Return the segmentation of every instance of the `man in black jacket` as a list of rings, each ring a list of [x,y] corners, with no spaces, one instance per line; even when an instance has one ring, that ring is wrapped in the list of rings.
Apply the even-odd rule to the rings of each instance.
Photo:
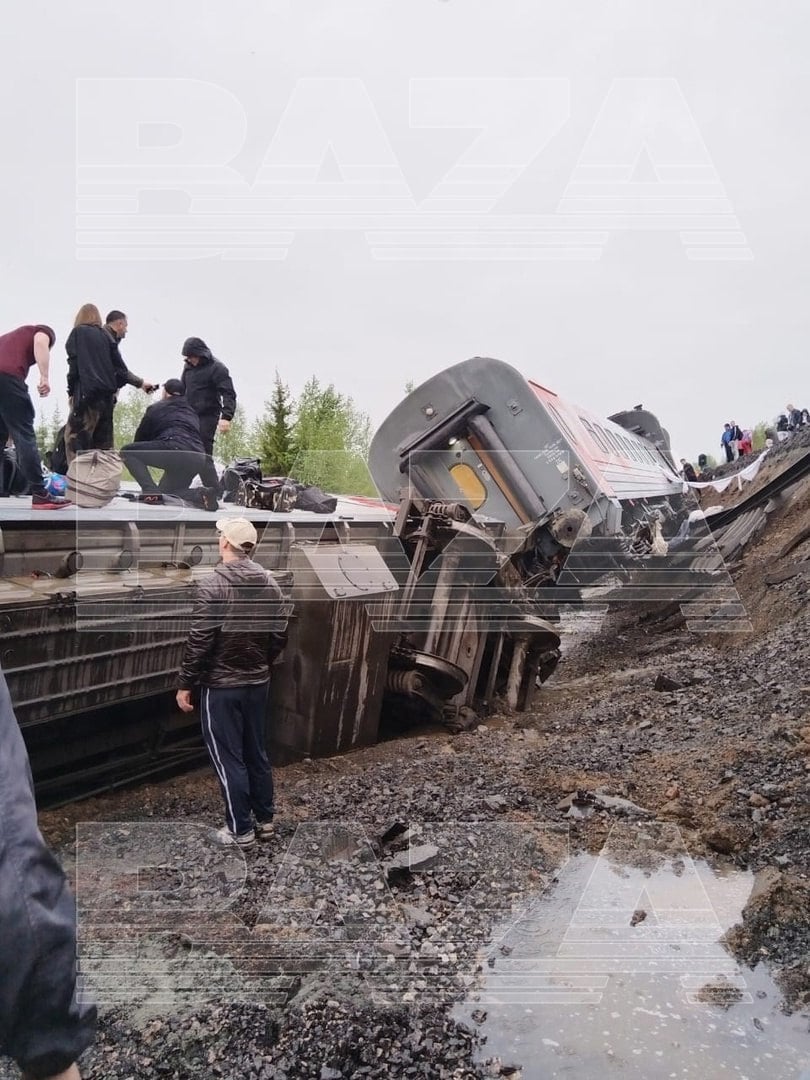
[[[189,403],[199,417],[201,435],[207,459],[201,478],[206,487],[217,487],[219,482],[213,460],[213,445],[216,432],[224,433],[228,431],[236,409],[236,393],[227,367],[215,357],[202,338],[190,337],[183,343],[182,354],[185,361],[181,379]]]
[[[26,748],[14,714],[5,679],[0,671],[0,1052],[15,1059],[26,1077],[54,1080],[81,1080],[75,1061],[94,1039],[96,1008],[79,1003],[76,994],[76,919],[74,902],[61,867],[48,849],[38,829],[32,781]]]
[[[108,314],[103,328],[120,352],[120,344],[126,336],[128,328],[128,319],[125,313],[117,309],[113,309]],[[138,389],[142,389],[149,394],[158,388],[158,384],[154,384],[137,375],[125,368],[125,385],[130,385]]]
[[[200,708],[203,734],[221,789],[225,807],[226,827],[217,833],[218,840],[245,848],[271,836],[274,811],[273,778],[265,746],[265,722],[271,663],[283,648],[285,637],[282,593],[271,575],[250,558],[257,544],[257,531],[245,517],[218,520],[220,564],[200,584],[179,676],[178,707],[185,712],[193,711],[192,690],[201,686]]]
[[[84,322],[74,326],[66,341],[68,361],[67,391],[71,408],[65,431],[67,461],[71,462],[76,453],[93,449],[111,449],[114,444],[114,429],[113,416],[118,390],[128,384],[137,386],[150,394],[156,386],[129,371],[120,354],[116,340],[101,326],[100,317],[96,314],[97,322]]]
[[[151,501],[160,502],[160,493],[174,493],[187,489],[194,476],[203,471],[206,459],[199,427],[199,419],[185,397],[181,380],[171,379],[165,383],[162,399],[147,409],[135,434],[135,441],[122,447],[120,452],[123,462],[140,486],[149,503],[151,495],[156,497]],[[164,470],[160,483],[156,484],[149,471],[150,467]]]

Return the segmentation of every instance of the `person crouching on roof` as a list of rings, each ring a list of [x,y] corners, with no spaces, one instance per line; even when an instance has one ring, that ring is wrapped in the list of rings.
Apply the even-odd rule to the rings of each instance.
[[[164,384],[162,399],[147,408],[135,434],[135,440],[121,448],[121,459],[143,491],[143,502],[162,503],[162,495],[181,492],[188,488],[192,479],[205,469],[206,457],[200,433],[199,418],[187,401],[181,380],[171,379]],[[164,470],[158,483],[151,477],[150,468]]]

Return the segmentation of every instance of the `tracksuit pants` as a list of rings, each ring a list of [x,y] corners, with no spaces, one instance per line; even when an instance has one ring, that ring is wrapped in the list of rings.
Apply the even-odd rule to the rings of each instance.
[[[253,816],[258,824],[272,821],[274,814],[274,794],[271,768],[265,746],[265,727],[269,681],[261,684],[240,687],[216,688],[203,687],[200,707],[203,736],[222,791],[227,826],[234,835],[242,835],[253,831]]]

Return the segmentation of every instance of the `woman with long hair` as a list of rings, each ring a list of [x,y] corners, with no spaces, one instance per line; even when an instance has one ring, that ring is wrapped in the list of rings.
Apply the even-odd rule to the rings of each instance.
[[[79,309],[66,342],[68,361],[68,394],[71,404],[66,430],[66,452],[69,463],[77,452],[95,449],[111,449],[113,445],[113,413],[116,391],[126,380],[126,370],[117,348],[109,335],[104,331],[98,307],[87,302]]]
[[[120,354],[117,342],[104,327],[98,306],[86,302],[80,307],[66,343],[68,358],[68,392],[70,411],[65,433],[66,460],[71,461],[77,452],[100,449],[112,449],[114,444],[113,413],[118,390],[129,382],[150,392],[154,387],[128,370]]]
[[[76,328],[80,326],[92,326],[103,327],[99,309],[93,304],[87,303],[81,306],[74,320],[73,327]]]

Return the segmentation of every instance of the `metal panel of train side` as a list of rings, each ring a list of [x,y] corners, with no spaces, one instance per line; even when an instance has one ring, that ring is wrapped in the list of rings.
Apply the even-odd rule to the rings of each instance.
[[[398,584],[376,547],[365,544],[293,544],[289,564],[294,582],[291,595],[293,612],[288,624],[288,639],[283,669],[271,682],[271,718],[267,738],[277,762],[327,755],[376,742],[387,675],[391,635],[374,630],[367,606],[370,599],[377,601],[398,592]]]

